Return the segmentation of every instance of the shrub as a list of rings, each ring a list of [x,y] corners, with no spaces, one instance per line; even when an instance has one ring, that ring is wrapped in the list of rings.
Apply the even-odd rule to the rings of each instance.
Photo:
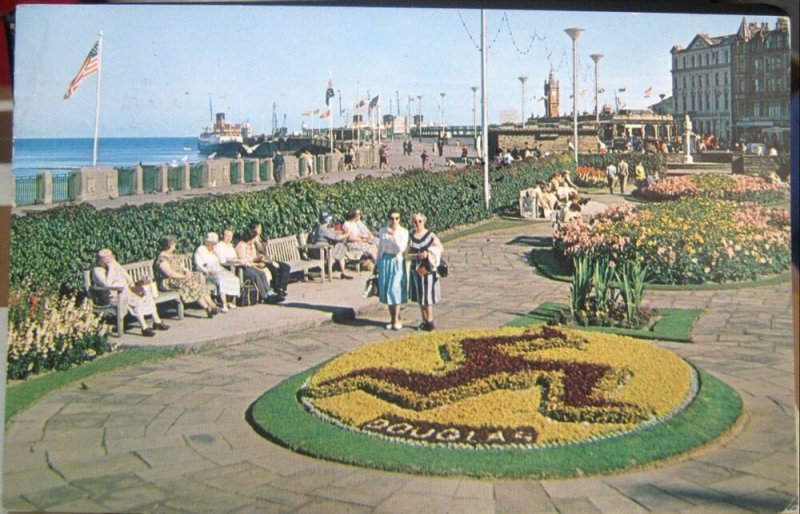
[[[492,198],[489,212],[483,209],[483,172],[478,168],[432,173],[419,170],[388,178],[376,178],[326,185],[308,180],[290,182],[286,186],[229,195],[211,195],[162,204],[150,204],[98,211],[90,205],[67,206],[42,213],[12,217],[10,282],[17,285],[30,276],[38,287],[76,291],[82,287],[82,271],[92,265],[96,251],[104,247],[112,248],[122,263],[152,259],[158,254],[158,239],[167,234],[174,234],[179,240],[178,252],[193,251],[207,231],[231,227],[238,235],[254,219],[262,221],[266,237],[278,237],[312,229],[320,210],[326,210],[339,220],[353,207],[361,208],[365,222],[374,227],[384,222],[387,210],[392,206],[400,207],[407,219],[415,211],[427,213],[429,227],[436,231],[479,221],[517,204],[519,190],[533,187],[537,179],[546,180],[554,171],[571,167],[570,158],[558,157],[537,163],[523,162],[491,171]]]
[[[659,201],[676,199],[686,197],[703,197],[742,201],[756,201],[764,203],[779,201],[788,198],[788,191],[784,185],[771,183],[761,178],[743,175],[729,175],[713,173],[700,175],[669,177],[664,178],[647,187],[637,189],[635,194],[643,198]]]
[[[75,296],[61,296],[37,292],[31,286],[13,290],[9,298],[9,322],[7,379],[24,379],[29,375],[48,370],[63,370],[112,350],[106,331],[106,327],[94,313],[88,301],[77,302]]]
[[[618,263],[628,260],[637,260],[648,264],[648,282],[667,284],[696,284],[710,281],[723,282],[752,279],[786,271],[791,263],[790,240],[790,220],[788,208],[767,208],[755,203],[695,198],[634,207],[623,204],[587,219],[577,218],[558,228],[555,237],[555,249],[568,263],[575,255],[592,254],[605,254]]]

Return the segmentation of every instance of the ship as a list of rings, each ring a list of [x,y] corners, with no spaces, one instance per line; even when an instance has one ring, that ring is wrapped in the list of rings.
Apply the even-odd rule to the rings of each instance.
[[[251,152],[246,152],[245,141],[250,141],[251,135],[251,128],[248,122],[237,124],[230,124],[226,122],[224,113],[216,113],[215,122],[213,126],[205,128],[198,138],[197,143],[197,147],[199,152],[204,155],[210,155],[214,154],[221,157],[229,157],[234,158]]]

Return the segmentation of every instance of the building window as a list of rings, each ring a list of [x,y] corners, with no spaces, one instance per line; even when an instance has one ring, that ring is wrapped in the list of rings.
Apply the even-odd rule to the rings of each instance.
[[[724,84],[727,85],[728,85],[728,73],[726,70],[724,73]]]
[[[692,67],[695,67],[695,55],[692,55],[691,57]]]
[[[754,92],[760,92],[762,91],[762,87],[761,80],[757,78],[754,81]]]
[[[760,117],[761,115],[761,105],[758,103],[754,103],[753,106],[753,116],[756,117]]]
[[[781,105],[778,103],[770,103],[769,106],[769,116],[773,118],[782,116],[782,112]]]
[[[682,68],[686,69],[686,56],[682,56]]]
[[[726,91],[724,94],[724,109],[727,111],[729,108],[729,101],[728,94]]]
[[[683,76],[683,87],[684,89],[687,88],[687,77],[685,76]]]
[[[754,62],[754,67],[755,71],[761,71],[762,67],[762,60],[760,59],[756,59]]]
[[[715,73],[715,86],[719,86],[720,81],[719,80],[719,72]]]

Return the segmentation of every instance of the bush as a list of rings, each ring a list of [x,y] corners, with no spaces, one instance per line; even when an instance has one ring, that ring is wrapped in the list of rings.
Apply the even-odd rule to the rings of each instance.
[[[635,194],[643,198],[656,201],[671,200],[686,197],[698,197],[715,198],[740,201],[756,201],[764,203],[779,201],[788,198],[788,191],[784,184],[773,184],[761,178],[743,175],[729,175],[714,173],[699,175],[666,177],[649,186],[636,189]]]
[[[9,323],[7,379],[24,379],[29,375],[48,370],[63,370],[112,350],[112,346],[109,342],[105,326],[100,318],[94,314],[91,305],[88,301],[77,302],[74,296],[61,296],[36,292],[31,286],[13,290],[9,298]]]
[[[523,162],[491,171],[492,198],[489,212],[484,209],[482,170],[478,168],[432,173],[419,170],[388,178],[376,178],[326,185],[308,180],[290,182],[285,186],[254,192],[200,197],[162,204],[150,204],[98,211],[89,204],[63,207],[42,213],[11,217],[11,284],[20,284],[29,277],[34,285],[52,290],[63,289],[74,292],[82,289],[82,272],[93,264],[96,251],[104,247],[111,248],[122,263],[153,259],[158,253],[158,239],[172,233],[179,241],[178,252],[193,251],[208,231],[219,231],[227,227],[240,234],[253,219],[262,221],[266,237],[279,237],[313,228],[320,210],[327,210],[337,219],[342,219],[347,211],[355,207],[361,208],[366,223],[375,228],[384,222],[386,213],[391,206],[400,207],[407,223],[412,213],[420,210],[428,216],[428,226],[433,230],[440,231],[459,225],[476,222],[517,205],[519,191],[534,186],[537,179],[546,180],[554,171],[571,168],[571,158],[559,157],[537,163]]]
[[[607,153],[605,154],[588,154],[579,156],[579,163],[581,167],[587,167],[604,170],[611,164],[618,165],[619,161],[624,159],[629,165],[631,176],[638,163],[642,163],[646,171],[651,172],[656,171],[660,173],[666,170],[665,157],[661,154],[625,153]]]
[[[648,282],[666,284],[692,284],[746,280],[783,272],[789,268],[791,260],[790,243],[790,216],[787,208],[767,208],[755,203],[695,198],[634,207],[623,204],[586,219],[577,218],[557,229],[554,242],[556,251],[568,262],[574,257],[586,254],[607,255],[615,262],[621,264],[627,260],[637,260],[648,265]]]

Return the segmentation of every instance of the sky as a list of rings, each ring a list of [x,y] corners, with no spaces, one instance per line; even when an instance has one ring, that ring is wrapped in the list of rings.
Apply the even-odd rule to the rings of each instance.
[[[93,137],[97,75],[89,76],[67,101],[62,98],[101,30],[103,34],[99,132],[101,137],[196,136],[210,122],[209,98],[214,112],[225,112],[228,122],[249,121],[257,133],[271,130],[274,102],[279,125],[296,132],[302,124],[327,125],[301,113],[325,107],[325,92],[330,78],[336,95],[331,101],[335,126],[339,124],[339,102],[349,112],[357,100],[379,95],[381,114],[397,114],[397,94],[402,116],[410,108],[413,116],[420,108],[426,122],[473,125],[473,86],[480,86],[480,10],[470,9],[184,5],[22,5],[17,8],[14,73],[14,138]],[[525,74],[525,114],[543,115],[543,86],[551,69],[560,83],[562,114],[571,113],[572,71],[572,41],[563,29],[576,26],[585,29],[578,40],[578,66],[579,112],[594,110],[594,65],[589,54],[604,54],[599,66],[600,104],[614,104],[614,90],[625,88],[619,95],[628,108],[643,108],[658,101],[661,93],[671,97],[670,50],[674,45],[688,46],[698,32],[716,36],[736,33],[743,16],[739,15],[569,12],[521,10],[486,10],[488,48],[487,93],[490,123],[498,123],[503,110],[522,111],[522,87],[518,77]],[[747,20],[775,26],[776,16],[747,16]],[[652,86],[652,96],[645,99],[643,91]],[[480,90],[477,117],[480,124]]]

